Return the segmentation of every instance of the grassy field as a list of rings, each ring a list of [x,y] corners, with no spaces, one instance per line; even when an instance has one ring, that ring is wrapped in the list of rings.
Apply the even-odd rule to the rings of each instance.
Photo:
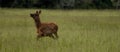
[[[36,34],[37,36],[35,25],[33,20],[30,16],[29,14],[34,12],[39,9],[0,9],[0,52],[120,52],[120,10],[48,10],[42,9],[41,20],[43,22],[55,22],[59,27],[58,36],[59,34],[59,39],[57,40],[51,39],[53,38],[45,37],[38,40],[40,41],[36,41]]]

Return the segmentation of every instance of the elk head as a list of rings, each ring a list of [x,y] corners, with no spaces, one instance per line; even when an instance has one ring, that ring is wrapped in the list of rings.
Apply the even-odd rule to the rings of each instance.
[[[37,11],[35,12],[37,13],[31,13],[30,15],[32,18],[36,20],[37,19],[39,19],[39,15],[41,14],[41,10]]]

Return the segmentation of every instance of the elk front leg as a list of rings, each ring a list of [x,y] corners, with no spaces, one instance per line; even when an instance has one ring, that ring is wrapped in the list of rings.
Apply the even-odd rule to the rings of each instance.
[[[40,39],[43,35],[43,34],[40,30],[37,36],[37,40],[39,40],[39,37]]]

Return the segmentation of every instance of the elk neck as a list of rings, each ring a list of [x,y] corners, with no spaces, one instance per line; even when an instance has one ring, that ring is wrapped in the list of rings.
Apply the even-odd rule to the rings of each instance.
[[[36,19],[34,19],[37,30],[41,25],[41,21],[39,17],[38,16]]]

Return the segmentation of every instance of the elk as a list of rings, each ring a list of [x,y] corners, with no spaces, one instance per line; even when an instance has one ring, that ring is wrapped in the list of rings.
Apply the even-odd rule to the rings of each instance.
[[[37,11],[35,12],[37,13],[31,13],[30,16],[34,19],[37,30],[37,40],[41,37],[45,37],[46,36],[50,37],[54,39],[57,39],[58,37],[57,33],[58,29],[58,26],[54,23],[42,23],[40,19],[41,10]]]

